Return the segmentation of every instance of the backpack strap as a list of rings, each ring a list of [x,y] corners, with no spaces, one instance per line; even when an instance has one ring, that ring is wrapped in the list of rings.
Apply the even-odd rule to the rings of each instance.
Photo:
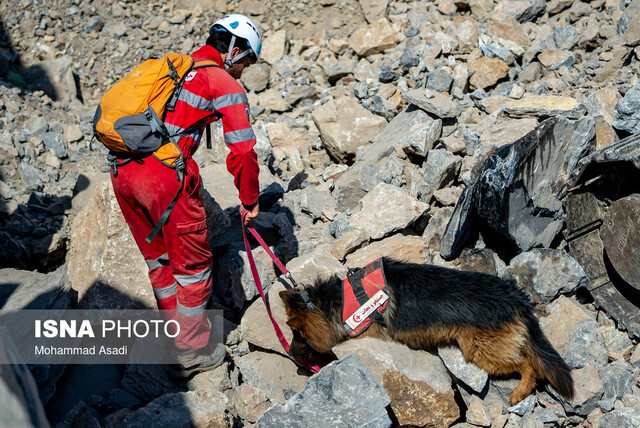
[[[173,83],[177,86],[166,106],[167,110],[173,112],[184,83],[186,78],[191,70],[203,68],[208,67],[220,67],[215,61],[211,60],[202,60],[200,61],[196,61],[185,75],[180,80]]]

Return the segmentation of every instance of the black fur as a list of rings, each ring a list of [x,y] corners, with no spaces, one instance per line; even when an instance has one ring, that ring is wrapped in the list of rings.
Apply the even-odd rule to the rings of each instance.
[[[432,265],[399,262],[388,258],[383,258],[384,269],[390,291],[393,313],[388,327],[392,330],[411,330],[426,326],[445,325],[471,326],[481,328],[499,327],[503,323],[514,319],[516,315],[530,313],[533,309],[533,305],[528,295],[518,287],[514,280],[503,280],[495,276],[478,272],[461,271]],[[308,290],[312,301],[334,320],[341,318],[342,280],[335,276],[326,280],[320,281]],[[409,299],[396,299],[395,295],[413,296]]]

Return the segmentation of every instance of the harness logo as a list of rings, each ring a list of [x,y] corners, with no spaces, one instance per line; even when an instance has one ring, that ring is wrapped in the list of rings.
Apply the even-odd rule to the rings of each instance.
[[[193,70],[188,73],[185,79],[185,81],[192,81],[195,77],[197,75],[197,71]]]
[[[379,307],[387,301],[389,297],[383,290],[379,290],[378,292],[373,295],[370,299],[348,318],[345,322],[353,331]]]

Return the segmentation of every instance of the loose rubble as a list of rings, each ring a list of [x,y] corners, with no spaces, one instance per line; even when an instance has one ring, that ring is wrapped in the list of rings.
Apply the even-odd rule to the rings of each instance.
[[[573,426],[615,428],[640,426],[640,309],[638,305],[640,184],[640,0],[440,0],[433,2],[370,0],[275,1],[237,0],[118,2],[61,0],[45,7],[31,0],[0,2],[0,313],[22,309],[155,308],[145,265],[114,199],[105,160],[106,150],[92,138],[93,115],[101,94],[143,59],[160,52],[190,52],[203,43],[209,25],[224,13],[247,13],[265,34],[263,58],[240,79],[248,94],[260,168],[261,214],[255,226],[300,284],[345,272],[383,255],[418,263],[429,263],[514,278],[532,296],[543,330],[571,368],[577,395],[569,402],[544,385],[516,406],[508,406],[508,396],[518,380],[489,378],[481,369],[465,361],[456,347],[413,351],[402,345],[364,338],[336,346],[332,362],[314,376],[288,359],[276,337],[253,282],[242,242],[236,190],[224,164],[227,153],[219,126],[214,126],[213,150],[200,149],[195,158],[200,163],[215,277],[211,307],[225,310],[225,341],[230,357],[221,367],[177,385],[159,366],[130,365],[121,370],[115,390],[81,397],[71,405],[49,410],[46,404],[67,393],[62,386],[71,366],[17,366],[1,372],[0,425],[42,426],[45,416],[52,426],[312,426],[344,425],[490,427]],[[278,292],[285,288],[265,251],[253,251],[271,308],[288,341],[292,337]]]

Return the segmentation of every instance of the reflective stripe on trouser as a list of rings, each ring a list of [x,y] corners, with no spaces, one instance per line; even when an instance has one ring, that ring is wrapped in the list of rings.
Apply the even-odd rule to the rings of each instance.
[[[144,240],[153,226],[150,220],[157,221],[176,193],[179,185],[175,171],[163,165],[156,158],[148,157],[141,163],[132,162],[119,168],[117,177],[111,176],[116,197],[135,240],[149,268],[149,276],[159,309],[168,310],[179,323],[181,330],[175,341],[177,347],[185,349],[198,349],[208,345],[210,328],[204,310],[210,294],[212,282],[211,277],[212,256],[209,248],[205,214],[200,195],[201,184],[198,167],[192,159],[187,159],[184,188],[160,234],[149,244]],[[200,314],[194,315],[197,307]]]

